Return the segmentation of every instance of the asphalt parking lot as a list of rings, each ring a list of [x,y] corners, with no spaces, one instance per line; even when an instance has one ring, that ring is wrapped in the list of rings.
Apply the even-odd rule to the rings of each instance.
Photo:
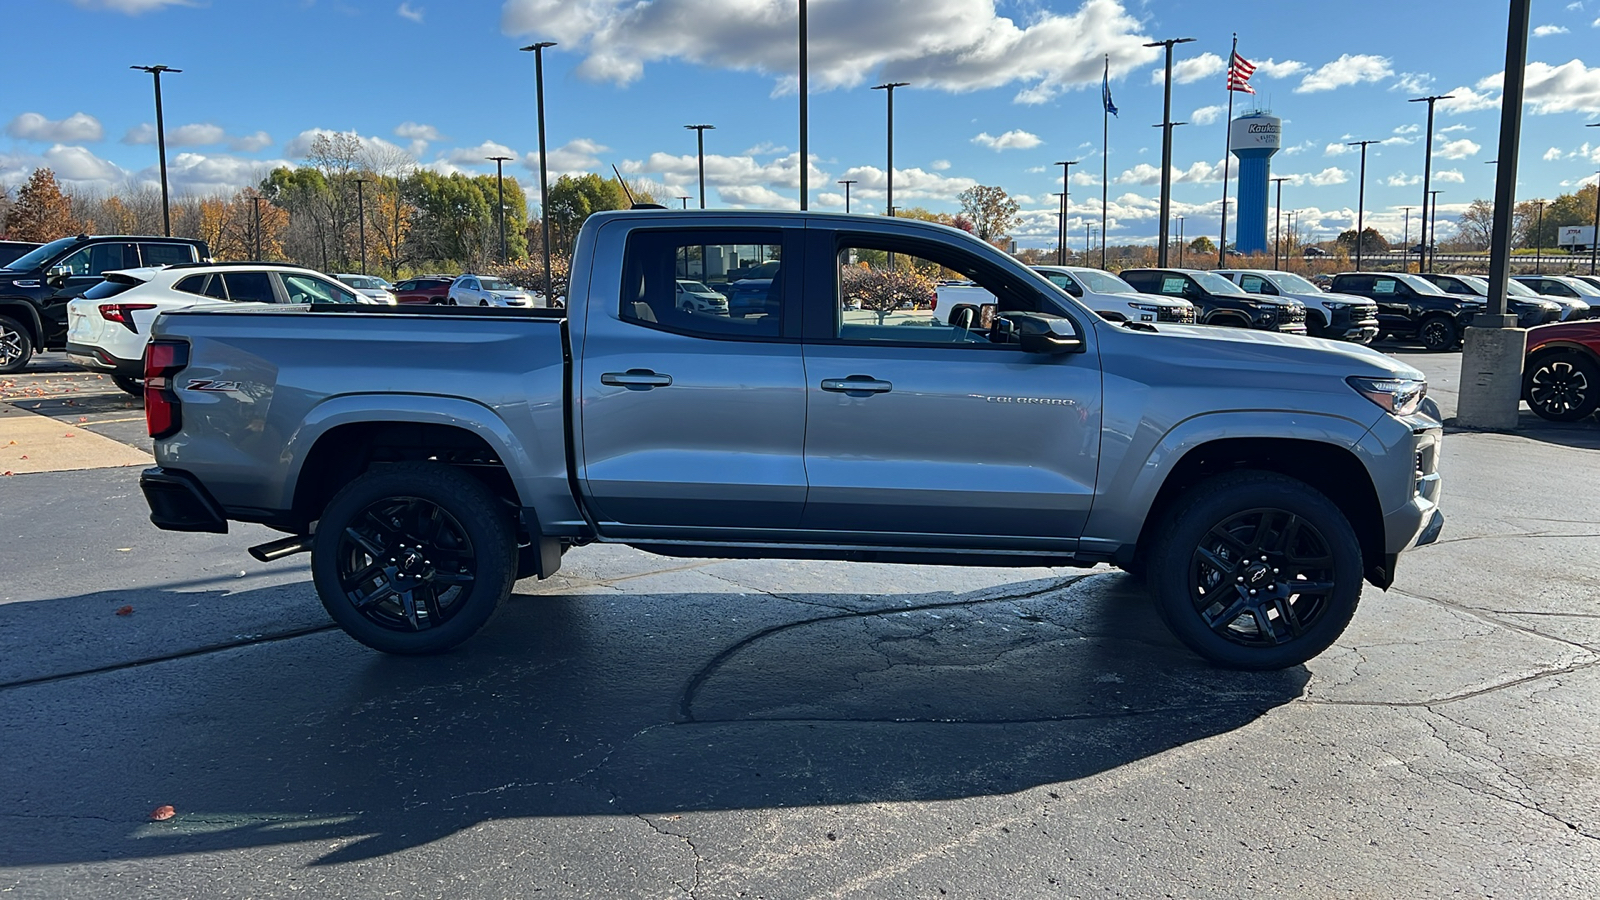
[[[773,561],[685,561],[600,545],[570,552],[558,578],[526,582],[484,635],[445,657],[400,660],[372,653],[333,629],[310,588],[304,555],[262,566],[243,553],[269,531],[183,536],[150,527],[127,453],[147,449],[136,401],[48,356],[0,382],[0,407],[32,424],[50,459],[70,450],[88,461],[67,469],[40,459],[0,461],[0,618],[0,892],[22,897],[436,896],[841,897],[1597,897],[1600,881],[1600,423],[1556,427],[1526,414],[1519,434],[1450,433],[1442,457],[1448,523],[1442,542],[1404,557],[1392,591],[1367,590],[1351,628],[1334,648],[1303,667],[1265,675],[1219,671],[1197,660],[1165,632],[1136,583],[1113,568],[1006,570]],[[1424,369],[1448,417],[1459,380],[1459,356],[1383,348]]]

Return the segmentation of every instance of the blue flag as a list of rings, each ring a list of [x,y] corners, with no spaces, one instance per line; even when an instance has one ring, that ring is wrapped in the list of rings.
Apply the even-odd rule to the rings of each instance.
[[[1102,85],[1102,98],[1104,106],[1106,112],[1114,116],[1118,115],[1118,110],[1113,102],[1109,84],[1109,59],[1107,59]]]

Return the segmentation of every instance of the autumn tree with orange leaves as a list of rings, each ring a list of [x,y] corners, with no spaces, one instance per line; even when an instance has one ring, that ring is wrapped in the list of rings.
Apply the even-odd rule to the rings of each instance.
[[[11,240],[45,242],[80,233],[84,227],[73,215],[70,200],[62,193],[52,170],[39,167],[19,190],[17,198],[8,213],[6,221],[6,232]]]

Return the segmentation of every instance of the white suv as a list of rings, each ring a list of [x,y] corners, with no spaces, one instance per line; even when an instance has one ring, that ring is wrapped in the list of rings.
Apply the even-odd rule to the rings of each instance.
[[[482,276],[468,273],[458,276],[450,285],[447,304],[458,306],[490,306],[524,308],[543,306],[542,302],[536,304],[534,294],[515,285],[504,279],[488,276]]]
[[[356,303],[364,301],[353,290],[315,271],[296,266],[255,263],[200,263],[157,268],[136,268],[105,273],[105,280],[67,304],[67,353],[70,360],[82,368],[110,375],[120,388],[136,395],[142,393],[143,357],[152,324],[161,313],[185,308],[243,303]]]
[[[397,300],[393,291],[394,285],[376,276],[348,273],[335,273],[334,277],[342,283],[356,290],[363,302],[387,305],[397,305]]]

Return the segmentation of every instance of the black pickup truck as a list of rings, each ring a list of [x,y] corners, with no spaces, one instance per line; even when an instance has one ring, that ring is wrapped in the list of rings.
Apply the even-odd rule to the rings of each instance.
[[[202,240],[153,236],[81,235],[53,240],[21,256],[0,269],[0,375],[17,371],[27,364],[35,351],[64,349],[66,338],[66,307],[69,300],[101,282],[106,271],[199,262],[210,258],[208,244]]]
[[[1335,275],[1331,287],[1331,292],[1355,295],[1371,299],[1378,304],[1379,340],[1386,337],[1404,340],[1416,340],[1430,351],[1448,351],[1459,345],[1464,331],[1476,314],[1485,308],[1485,302],[1480,298],[1449,294],[1421,276],[1409,274],[1348,272]]]
[[[1140,292],[1186,299],[1195,305],[1197,324],[1238,327],[1297,334],[1307,334],[1305,305],[1297,300],[1249,293],[1227,279],[1210,271],[1177,268],[1157,269],[1125,269],[1119,276]]]

